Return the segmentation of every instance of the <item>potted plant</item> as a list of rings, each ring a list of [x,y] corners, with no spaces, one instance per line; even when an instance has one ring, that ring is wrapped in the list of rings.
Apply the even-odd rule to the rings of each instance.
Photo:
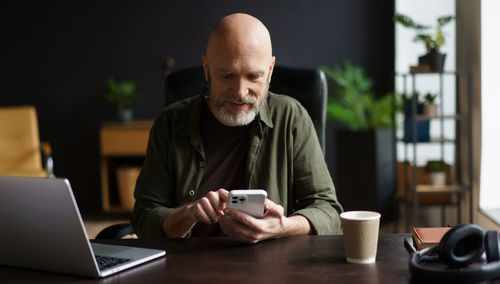
[[[376,97],[371,89],[373,85],[373,80],[365,75],[362,67],[356,66],[346,61],[343,67],[331,68],[323,65],[321,68],[329,79],[337,86],[334,91],[337,95],[330,93],[327,104],[327,118],[333,120],[337,120],[342,122],[352,130],[370,130],[382,127],[392,127],[395,102],[393,94],[387,94],[380,97]]]
[[[403,103],[404,111],[407,116],[411,115],[413,111],[412,112],[413,97],[415,97],[417,106],[417,110],[416,114],[423,114],[423,109],[424,103],[422,102],[421,95],[417,90],[414,94],[415,95],[404,93],[400,96],[403,98]]]
[[[347,62],[343,65],[332,68],[325,66],[320,67],[325,73],[329,82],[329,94],[327,106],[327,117],[330,122],[341,122],[340,129],[337,124],[334,134],[327,134],[335,137],[332,142],[334,149],[333,161],[328,161],[330,166],[334,167],[333,173],[337,194],[345,210],[370,210],[382,213],[383,222],[390,220],[396,216],[397,212],[395,200],[395,163],[394,124],[393,119],[396,102],[392,93],[376,97],[372,89],[374,82],[364,72],[362,67]]]
[[[108,78],[107,83],[108,87],[108,91],[106,92],[105,97],[109,102],[114,104],[117,106],[119,119],[126,122],[133,120],[133,112],[131,106],[139,99],[140,95],[136,91],[136,83],[133,81],[117,81],[113,78]]]
[[[423,113],[428,116],[437,116],[438,114],[438,106],[436,102],[436,98],[438,97],[438,94],[434,94],[430,92],[428,92],[424,97]]]
[[[444,16],[437,18],[435,26],[428,26],[416,23],[407,15],[396,13],[394,20],[406,27],[414,29],[417,33],[414,39],[415,42],[420,41],[424,43],[428,54],[419,57],[419,65],[427,64],[432,72],[441,72],[443,71],[446,54],[440,53],[439,48],[445,44],[445,38],[442,31],[443,26],[451,22],[455,17],[451,15]],[[429,31],[434,29],[433,34]]]
[[[445,163],[443,161],[437,160],[432,160],[427,162],[427,164],[425,168],[429,173],[432,186],[433,185],[445,185],[446,183]]]

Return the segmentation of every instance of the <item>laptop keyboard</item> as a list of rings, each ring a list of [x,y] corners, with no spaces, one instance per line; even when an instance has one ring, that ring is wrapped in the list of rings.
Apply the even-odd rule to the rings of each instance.
[[[115,266],[126,262],[130,260],[131,259],[113,257],[97,255],[95,255],[100,271],[101,270]]]

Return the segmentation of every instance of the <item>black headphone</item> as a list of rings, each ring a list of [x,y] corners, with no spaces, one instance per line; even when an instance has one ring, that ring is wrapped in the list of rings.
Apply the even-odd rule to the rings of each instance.
[[[462,283],[467,283],[483,281],[494,279],[500,277],[500,234],[496,231],[488,231],[486,234],[481,227],[473,224],[465,224],[453,227],[442,238],[438,246],[421,250],[416,252],[411,255],[409,265],[409,269],[413,279],[419,282]],[[447,265],[447,269],[440,268],[421,264],[427,260],[434,260],[426,254],[433,252],[438,254],[439,260]],[[487,264],[466,268],[467,265],[480,260],[484,250],[486,253]]]

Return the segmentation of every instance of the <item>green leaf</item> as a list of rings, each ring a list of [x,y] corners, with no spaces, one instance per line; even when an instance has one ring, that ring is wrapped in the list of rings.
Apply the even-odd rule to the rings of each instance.
[[[397,13],[394,18],[395,21],[401,24],[406,27],[412,28],[416,25],[415,24],[411,18],[403,14],[401,14]]]
[[[425,30],[430,28],[431,27],[415,23],[409,16],[403,14],[397,13],[396,12],[394,19],[397,22],[401,24],[406,27],[415,29],[416,30]]]
[[[341,122],[347,125],[350,129],[355,130],[359,127],[358,126],[356,115],[352,110],[352,109],[347,108],[341,104],[337,102],[327,103],[327,115],[328,119],[332,120],[336,120]]]
[[[442,27],[450,22],[456,18],[452,15],[447,15],[449,16],[444,16],[440,17],[437,19],[438,25],[438,29]]]
[[[434,103],[435,99],[437,98],[438,94],[433,94],[429,92],[424,96],[424,100],[429,103]]]
[[[107,83],[108,83],[108,87],[110,92],[116,92],[118,88],[116,81],[115,82],[114,78],[108,78]]]
[[[371,124],[372,128],[385,127],[391,127],[393,119],[393,110],[395,105],[394,98],[393,94],[389,94],[374,101],[373,105],[370,109],[370,113],[372,125]]]
[[[124,109],[129,107],[133,105],[140,97],[136,90],[136,83],[133,81],[124,81],[118,82],[113,78],[108,78],[107,80],[108,90],[106,94],[105,93],[105,98],[111,103],[116,104],[120,109]]]

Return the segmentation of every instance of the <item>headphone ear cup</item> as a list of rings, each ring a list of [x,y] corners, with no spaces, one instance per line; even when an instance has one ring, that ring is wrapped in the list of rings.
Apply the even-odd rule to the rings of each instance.
[[[484,250],[484,246],[483,244],[485,232],[481,227],[473,224],[465,224],[456,226],[449,230],[443,237],[437,248],[437,251],[442,262],[452,268],[457,268],[464,267],[477,260],[480,258]]]
[[[485,242],[485,248],[487,260],[488,263],[498,261],[500,260],[500,236],[498,232],[496,231],[489,231],[486,233]]]

